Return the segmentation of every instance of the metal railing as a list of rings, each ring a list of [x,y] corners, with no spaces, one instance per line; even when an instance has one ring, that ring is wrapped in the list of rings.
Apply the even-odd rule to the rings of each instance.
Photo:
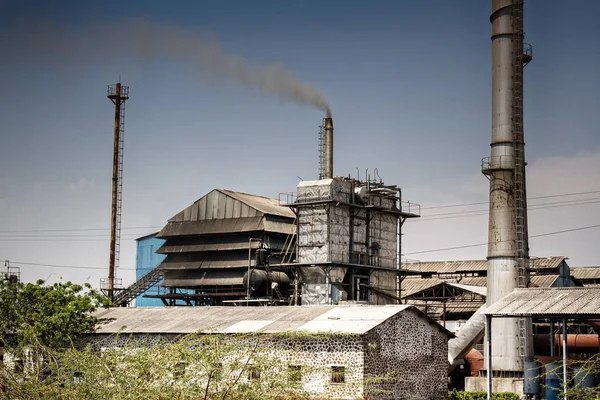
[[[414,203],[409,202],[411,201],[402,201],[401,203],[401,207],[400,211],[404,212],[405,213],[412,214],[420,216],[421,214],[421,208],[420,204]]]
[[[494,156],[486,157],[482,158],[481,163],[481,168],[483,173],[485,174],[488,172],[496,170],[510,170],[514,169],[514,155],[501,155],[499,156]]]

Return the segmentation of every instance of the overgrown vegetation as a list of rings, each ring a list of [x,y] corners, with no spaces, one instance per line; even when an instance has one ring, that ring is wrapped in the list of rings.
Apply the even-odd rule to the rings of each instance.
[[[567,398],[570,400],[583,400],[596,399],[600,398],[600,387],[597,379],[600,378],[600,355],[597,354],[586,360],[575,360],[569,362],[569,378],[567,384]],[[584,388],[583,381],[589,379],[590,377],[595,384],[594,387]],[[562,364],[555,371],[551,371],[562,377]],[[558,389],[561,397],[564,389],[564,382]],[[547,392],[550,389],[546,383],[545,387]]]
[[[449,400],[487,400],[487,392],[472,392],[451,390],[448,395]],[[517,394],[508,392],[503,392],[499,393],[492,393],[492,400],[519,400],[520,398]]]
[[[28,360],[20,372],[7,361],[0,372],[2,399],[117,399],[134,400],[191,399],[222,400],[231,399],[250,400],[273,399],[305,399],[308,395],[302,392],[302,376],[310,371],[304,365],[301,370],[281,364],[280,359],[269,356],[268,342],[264,341],[257,335],[240,335],[230,340],[222,340],[222,336],[213,335],[191,334],[171,343],[165,342],[140,347],[136,341],[117,346],[107,346],[100,353],[89,345],[80,351],[74,348],[63,350],[43,349],[44,360]]]

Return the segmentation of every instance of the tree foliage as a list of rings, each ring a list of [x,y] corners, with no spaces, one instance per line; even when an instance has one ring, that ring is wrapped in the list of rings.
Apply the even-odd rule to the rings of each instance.
[[[11,282],[4,280],[0,280],[0,338],[5,348],[16,349],[37,344],[49,349],[58,349],[70,346],[73,340],[83,333],[93,331],[98,320],[91,314],[99,307],[108,305],[108,300],[89,285],[81,286],[70,282],[45,285],[43,279],[33,283]]]
[[[57,351],[44,349],[35,353],[45,353],[44,361],[32,360],[18,373],[8,362],[0,372],[0,397],[14,399],[99,399],[147,400],[186,399],[221,400],[306,399],[300,378],[276,357],[270,355],[267,342],[257,335],[238,336],[231,340],[225,340],[215,335],[190,334],[174,342],[166,341],[140,347],[136,341],[123,345],[123,338],[113,346],[106,343],[101,353],[89,346],[83,349],[70,348]]]

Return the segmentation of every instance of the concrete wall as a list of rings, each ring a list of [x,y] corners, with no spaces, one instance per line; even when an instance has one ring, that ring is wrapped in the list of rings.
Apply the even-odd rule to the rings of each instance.
[[[519,396],[523,396],[523,378],[492,378],[492,389],[493,393],[504,392],[510,392],[518,394]],[[487,392],[487,382],[485,377],[465,377],[465,391],[480,391]]]

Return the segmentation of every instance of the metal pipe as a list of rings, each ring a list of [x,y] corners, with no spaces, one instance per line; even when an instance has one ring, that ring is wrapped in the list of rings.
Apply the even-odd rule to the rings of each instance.
[[[333,179],[333,123],[331,117],[327,117],[325,120],[325,160],[324,179]]]
[[[567,340],[567,318],[563,316],[562,321],[562,333],[563,363],[563,387],[564,399],[567,400],[568,381],[567,380],[567,361],[568,357]]]
[[[250,238],[249,241],[249,250],[248,265],[247,278],[247,282],[246,299],[250,299],[251,276],[251,243],[254,241],[262,242],[262,239],[258,238]]]
[[[492,332],[491,334],[492,326],[492,315],[486,315],[485,329],[486,335],[486,367],[487,371],[486,376],[487,396],[487,400],[492,400],[492,357],[490,356],[492,353]]]
[[[550,328],[551,332],[550,337],[550,356],[555,356],[555,343],[554,328],[555,330],[554,324],[554,320],[551,320],[550,323]]]

